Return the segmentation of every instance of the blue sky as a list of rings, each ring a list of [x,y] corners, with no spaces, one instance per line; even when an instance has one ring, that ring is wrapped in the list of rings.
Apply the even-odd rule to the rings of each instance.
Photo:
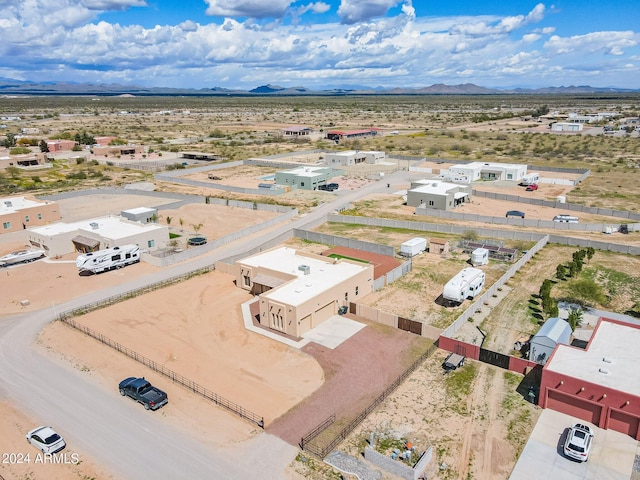
[[[177,0],[0,0],[0,77],[36,81],[59,81],[130,84],[163,87],[249,89],[269,83],[286,87],[301,86],[317,89],[339,86],[422,87],[438,83],[453,84],[469,83],[498,88],[584,85],[640,89],[640,0],[560,0],[553,2],[494,0]]]

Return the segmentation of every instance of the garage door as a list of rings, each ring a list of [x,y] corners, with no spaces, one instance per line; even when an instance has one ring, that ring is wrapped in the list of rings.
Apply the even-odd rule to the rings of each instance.
[[[555,390],[547,390],[547,398],[546,407],[578,418],[591,423],[595,425],[599,425],[599,421],[601,417],[602,407],[583,399]]]
[[[611,409],[607,428],[616,431],[629,435],[634,438],[637,439],[640,422],[640,418],[634,416],[618,410]]]
[[[314,312],[313,324],[316,326],[333,315],[335,314],[334,305],[335,303],[332,301]]]

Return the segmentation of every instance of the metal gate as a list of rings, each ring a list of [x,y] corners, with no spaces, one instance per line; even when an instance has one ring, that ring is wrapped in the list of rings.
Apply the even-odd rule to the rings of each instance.
[[[398,317],[398,328],[405,331],[419,335],[422,335],[422,323],[401,317]]]
[[[505,369],[509,369],[510,357],[507,355],[496,352],[480,348],[479,356],[479,360],[482,362],[497,366]]]

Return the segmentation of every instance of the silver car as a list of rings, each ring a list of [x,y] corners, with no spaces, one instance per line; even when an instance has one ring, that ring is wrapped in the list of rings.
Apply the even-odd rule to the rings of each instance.
[[[65,448],[66,444],[62,437],[54,431],[51,427],[45,426],[41,426],[30,431],[26,435],[27,441],[45,454],[53,454]]]
[[[583,462],[587,462],[594,436],[592,429],[587,425],[576,423],[570,429],[567,436],[564,447],[564,452],[567,457]]]

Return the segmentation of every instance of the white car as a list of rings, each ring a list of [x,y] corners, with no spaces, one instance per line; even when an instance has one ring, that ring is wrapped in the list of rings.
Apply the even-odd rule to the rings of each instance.
[[[26,435],[27,441],[32,445],[46,454],[52,454],[64,449],[66,445],[62,437],[54,431],[51,427],[45,426],[41,426],[30,431]]]
[[[587,462],[594,436],[592,429],[587,425],[576,423],[570,428],[565,442],[564,449],[565,455],[573,459],[583,462]]]

